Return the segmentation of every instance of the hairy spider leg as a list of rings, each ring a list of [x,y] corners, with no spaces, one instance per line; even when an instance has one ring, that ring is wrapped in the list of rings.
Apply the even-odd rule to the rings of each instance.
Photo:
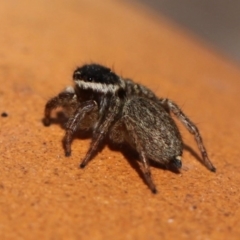
[[[197,143],[199,149],[201,153],[202,157],[203,164],[211,171],[215,173],[216,169],[211,162],[209,158],[201,136],[198,129],[194,123],[183,113],[177,104],[176,104],[172,101],[168,99],[161,99],[161,102],[163,105],[165,107],[173,113],[183,124],[188,130],[191,134],[193,134]]]
[[[110,100],[111,104],[106,117],[102,124],[101,124],[94,130],[93,134],[93,138],[88,151],[81,163],[79,167],[84,168],[91,159],[96,151],[103,140],[105,136],[108,132],[109,127],[110,127],[113,122],[120,106],[120,99],[114,96],[113,97],[111,101]]]
[[[73,137],[73,135],[78,129],[79,124],[81,123],[82,119],[84,119],[85,115],[93,110],[97,105],[97,104],[94,100],[90,100],[80,104],[77,108],[75,112],[69,119],[66,125],[66,131],[64,139],[65,156],[70,156],[71,154],[71,145]]]
[[[153,193],[157,193],[157,190],[155,185],[153,181],[151,176],[150,165],[143,148],[143,144],[142,144],[140,139],[137,135],[136,133],[135,126],[136,124],[132,118],[126,115],[124,115],[121,121],[123,121],[128,132],[129,136],[133,138],[136,148],[136,149],[139,154],[139,155],[141,162],[141,168],[145,179],[152,192]]]
[[[47,102],[45,106],[45,116],[43,120],[43,122],[45,126],[49,126],[51,123],[51,118],[50,118],[52,110],[57,108],[58,107],[70,107],[71,105],[75,105],[77,102],[75,98],[74,99],[75,93],[65,92],[61,92],[60,94],[54,97]]]

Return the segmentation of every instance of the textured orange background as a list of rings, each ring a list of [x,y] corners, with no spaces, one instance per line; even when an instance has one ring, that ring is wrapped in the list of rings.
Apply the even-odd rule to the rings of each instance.
[[[130,5],[126,2],[109,0],[101,1],[74,0],[36,1],[25,0],[21,1],[1,1],[0,9],[0,114],[4,111],[10,115],[6,118],[0,117],[0,239],[227,239],[240,239],[240,192],[240,167],[239,154],[240,110],[239,106],[240,72],[232,63],[210,50],[184,32],[139,6]],[[141,178],[136,164],[130,164],[121,152],[111,150],[106,146],[84,170],[78,169],[78,164],[86,152],[89,145],[89,140],[75,139],[72,146],[73,152],[71,158],[65,158],[61,142],[65,131],[56,123],[45,129],[41,122],[45,102],[68,85],[72,84],[71,75],[76,66],[92,61],[101,63],[114,68],[117,73],[132,78],[154,90],[158,96],[168,97],[176,101],[193,121],[197,123],[212,161],[217,168],[217,173],[213,174],[198,162],[196,157],[189,151],[184,151],[183,160],[184,168],[180,174],[152,166],[152,175],[159,191],[158,195],[153,195]],[[185,142],[199,155],[194,139],[184,128],[180,126]]]

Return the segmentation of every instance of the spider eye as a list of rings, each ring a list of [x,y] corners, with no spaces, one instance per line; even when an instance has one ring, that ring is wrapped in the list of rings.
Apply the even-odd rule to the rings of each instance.
[[[93,80],[93,78],[91,77],[89,77],[87,78],[89,82],[92,82]]]
[[[80,79],[81,77],[81,73],[79,72],[74,72],[73,77],[73,79]]]

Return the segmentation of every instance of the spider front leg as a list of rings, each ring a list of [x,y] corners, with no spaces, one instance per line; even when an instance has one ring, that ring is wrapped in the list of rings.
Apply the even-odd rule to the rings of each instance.
[[[202,157],[203,164],[211,171],[215,173],[216,169],[211,162],[209,158],[201,136],[198,129],[194,123],[190,121],[187,117],[175,103],[168,99],[161,99],[161,104],[169,111],[170,111],[181,121],[191,134],[193,134],[197,143],[199,149],[201,153]]]
[[[114,120],[119,109],[120,105],[120,100],[117,98],[114,97],[110,100],[111,104],[107,114],[101,125],[100,125],[94,130],[93,134],[93,138],[89,149],[86,155],[82,161],[80,165],[81,168],[84,168],[91,159],[94,154],[97,150],[99,146],[108,132],[110,127]]]
[[[58,108],[56,107],[71,108],[75,108],[73,107],[77,104],[77,100],[75,96],[76,96],[73,88],[72,87],[68,87],[65,91],[62,92],[57,96],[51,99],[46,103],[45,108],[43,123],[45,126],[49,126],[51,122],[51,114],[52,110]]]
[[[77,108],[75,112],[69,119],[66,125],[66,132],[63,143],[64,143],[65,155],[66,156],[70,156],[71,154],[71,144],[73,136],[73,135],[77,130],[79,126],[79,125],[86,115],[88,113],[92,111],[97,107],[97,103],[93,100],[89,100],[80,104]]]
[[[144,176],[145,179],[153,194],[157,193],[156,187],[153,181],[151,176],[150,165],[145,153],[143,146],[144,145],[141,141],[141,138],[139,138],[136,132],[135,128],[136,124],[132,118],[126,115],[122,118],[122,119],[125,125],[129,135],[133,140],[137,151],[139,154],[141,162],[141,168],[143,172]]]

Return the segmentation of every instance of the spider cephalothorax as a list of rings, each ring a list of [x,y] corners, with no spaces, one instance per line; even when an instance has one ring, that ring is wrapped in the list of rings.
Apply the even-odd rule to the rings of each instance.
[[[112,72],[110,68],[107,68],[97,64],[92,64],[88,65],[85,65],[81,67],[76,69],[73,74],[73,78],[77,86],[82,89],[89,89],[98,92],[108,93],[106,92],[114,93],[120,88],[125,86],[125,82],[113,72]]]
[[[49,100],[46,105],[44,123],[46,126],[50,125],[50,116],[51,112],[54,108],[61,107],[70,116],[66,126],[66,131],[64,143],[66,157],[71,155],[71,143],[74,133],[79,130],[90,130],[92,133],[92,141],[89,149],[80,166],[84,167],[92,157],[106,136],[114,143],[127,143],[137,151],[140,158],[145,179],[153,193],[156,193],[156,188],[152,180],[149,165],[150,160],[167,165],[172,164],[179,169],[182,166],[181,159],[183,148],[183,141],[176,125],[170,114],[172,112],[185,126],[194,136],[202,155],[202,161],[209,170],[214,171],[216,170],[209,159],[200,134],[196,126],[192,123],[175,103],[168,99],[164,98],[159,98],[149,89],[128,79],[123,78],[114,73],[111,69],[97,64],[88,64],[76,69],[73,74],[73,79],[75,83],[75,87],[68,87],[57,96]]]

